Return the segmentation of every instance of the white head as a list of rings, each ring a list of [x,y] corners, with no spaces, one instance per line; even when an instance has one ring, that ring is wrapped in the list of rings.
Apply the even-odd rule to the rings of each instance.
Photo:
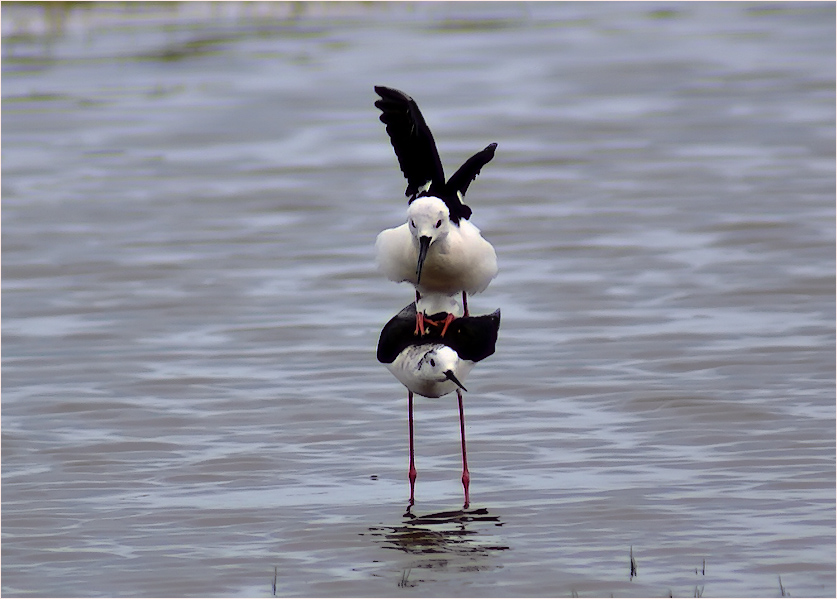
[[[451,225],[448,206],[439,198],[427,196],[416,199],[410,205],[407,212],[407,223],[410,231],[418,247],[418,259],[416,272],[417,284],[420,283],[423,264],[431,245],[445,239],[449,233]]]
[[[417,363],[417,374],[423,379],[437,383],[442,383],[446,381],[451,381],[466,392],[467,390],[455,375],[460,360],[458,354],[451,348],[447,346],[435,346],[425,353]]]
[[[385,365],[396,378],[411,391],[425,397],[435,398],[441,397],[458,389],[466,390],[462,382],[474,367],[474,362],[460,359],[455,350],[440,343],[410,345],[400,353],[393,362]]]

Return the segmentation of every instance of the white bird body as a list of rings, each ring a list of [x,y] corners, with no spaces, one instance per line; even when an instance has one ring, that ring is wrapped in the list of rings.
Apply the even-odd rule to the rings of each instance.
[[[454,295],[463,291],[469,294],[479,293],[485,290],[498,271],[496,254],[493,246],[482,237],[478,228],[469,221],[463,219],[458,223],[451,222],[448,209],[443,201],[434,197],[420,197],[411,203],[407,212],[407,222],[400,226],[382,231],[376,239],[376,251],[379,268],[388,279],[397,282],[408,282],[415,286],[422,297],[428,294]],[[422,238],[430,238],[423,263],[418,269]],[[429,315],[444,310],[423,309],[419,310]]]
[[[423,335],[425,316],[446,312],[444,334],[453,319],[458,317],[460,309],[444,310],[435,306],[451,303],[446,297],[462,293],[461,313],[468,316],[467,295],[484,291],[498,272],[496,254],[492,246],[482,237],[478,228],[469,222],[472,212],[471,208],[463,203],[465,193],[485,165],[493,159],[497,144],[492,143],[466,160],[450,178],[446,179],[433,136],[414,100],[402,91],[378,85],[374,90],[381,98],[374,103],[381,111],[380,120],[384,123],[402,172],[407,180],[405,195],[410,198],[406,224],[379,233],[376,243],[377,262],[384,275],[396,282],[408,282],[415,286],[419,304],[416,316],[416,333]],[[440,298],[421,301],[427,294],[441,294]]]
[[[393,362],[385,365],[392,374],[409,390],[419,395],[430,398],[442,397],[462,387],[462,383],[470,372],[475,363],[469,360],[460,359],[455,350],[442,344],[432,343],[433,344],[411,345],[404,349]]]

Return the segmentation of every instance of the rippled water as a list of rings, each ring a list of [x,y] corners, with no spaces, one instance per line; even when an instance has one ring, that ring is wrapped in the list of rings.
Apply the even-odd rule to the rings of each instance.
[[[611,596],[835,596],[835,16],[833,4],[508,4],[238,5],[93,6],[42,15],[40,5],[3,4],[2,155],[2,589],[5,596]],[[402,88],[419,101],[450,173],[469,155],[496,140],[498,154],[468,191],[474,221],[496,248],[502,272],[485,293],[471,299],[472,312],[503,311],[497,353],[473,369],[466,398],[472,507],[462,513],[456,400],[418,400],[416,519],[404,518],[407,497],[406,392],[374,358],[378,331],[413,293],[375,273],[374,235],[403,219],[405,185],[372,101],[374,83]]]

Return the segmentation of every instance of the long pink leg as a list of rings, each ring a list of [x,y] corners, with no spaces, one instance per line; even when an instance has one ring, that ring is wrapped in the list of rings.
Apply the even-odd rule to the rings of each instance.
[[[459,406],[460,424],[461,433],[462,451],[463,469],[462,480],[465,496],[464,509],[469,508],[469,487],[470,477],[467,462],[467,458],[465,436],[465,427],[463,401],[461,391],[457,389],[458,402]]]
[[[410,483],[410,495],[409,506],[414,505],[414,490],[417,474],[414,461],[413,410],[413,393],[408,390],[408,412],[409,434],[409,448],[410,460],[408,476]]]
[[[425,320],[423,312],[417,312],[416,317],[416,329],[414,334],[418,336],[423,336],[425,328]]]
[[[416,299],[415,301],[416,305],[416,329],[414,334],[419,336],[423,335],[424,326],[423,319],[423,314],[418,311],[418,303],[420,299],[420,295],[417,289],[415,293]]]
[[[450,324],[456,319],[452,313],[448,313],[443,323],[443,328],[442,328],[440,336],[444,337],[445,334]]]
[[[462,293],[462,300],[463,304],[464,316],[467,317],[469,316],[469,312],[467,304],[466,292],[464,290]]]
[[[418,303],[421,298],[420,294],[417,289],[415,293],[416,297],[416,329],[414,334],[418,336],[424,336],[425,324],[424,314],[418,310]]]

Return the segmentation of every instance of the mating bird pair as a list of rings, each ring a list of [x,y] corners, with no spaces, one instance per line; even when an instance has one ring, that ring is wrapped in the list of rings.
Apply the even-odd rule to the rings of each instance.
[[[434,139],[415,101],[399,90],[379,86],[374,88],[380,99],[374,103],[382,112],[380,119],[385,125],[401,169],[408,182],[406,193],[409,198],[406,222],[401,226],[381,232],[376,241],[377,262],[381,270],[391,281],[411,283],[415,288],[416,301],[406,307],[386,324],[379,339],[377,357],[408,390],[410,507],[413,503],[416,476],[413,439],[413,393],[434,399],[456,391],[459,405],[463,466],[464,508],[469,506],[469,486],[462,391],[466,390],[463,383],[475,363],[494,353],[500,319],[499,309],[490,315],[471,317],[468,310],[466,295],[483,292],[498,272],[495,250],[469,220],[472,211],[463,201],[465,193],[484,165],[492,159],[497,144],[493,143],[470,158],[446,181]]]

